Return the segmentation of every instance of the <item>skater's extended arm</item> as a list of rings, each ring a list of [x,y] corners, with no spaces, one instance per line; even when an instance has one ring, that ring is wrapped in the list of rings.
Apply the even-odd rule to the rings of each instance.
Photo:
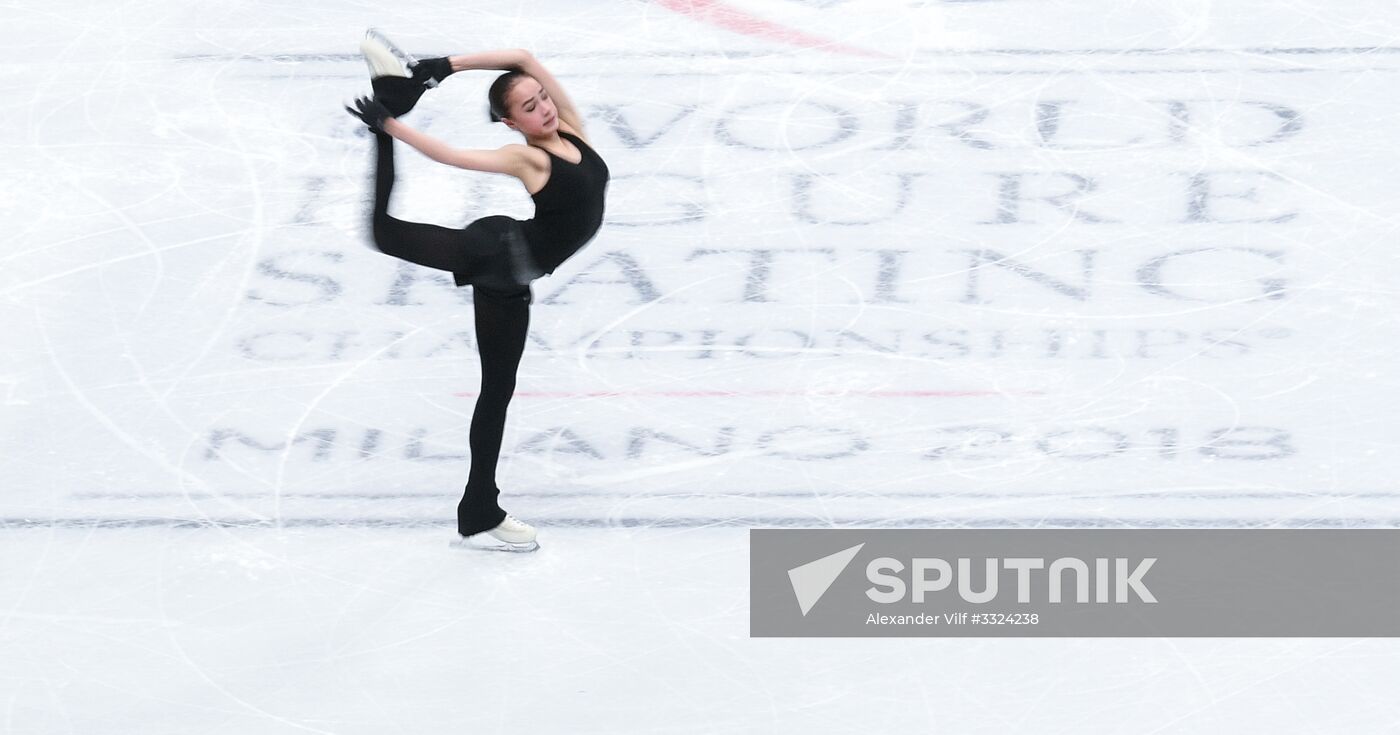
[[[384,122],[383,131],[414,148],[434,161],[461,168],[478,171],[509,174],[522,179],[529,165],[525,152],[526,146],[515,144],[507,145],[499,149],[465,149],[455,148],[441,140],[413,128],[389,116]]]
[[[552,99],[557,110],[559,118],[576,130],[583,133],[581,116],[557,79],[527,49],[504,49],[477,53],[456,55],[448,57],[453,72],[468,70],[494,69],[503,70],[519,69],[537,80]]]
[[[461,54],[449,56],[448,60],[454,73],[469,70],[500,70],[504,71],[520,68],[529,52],[523,49],[502,49],[475,53]]]

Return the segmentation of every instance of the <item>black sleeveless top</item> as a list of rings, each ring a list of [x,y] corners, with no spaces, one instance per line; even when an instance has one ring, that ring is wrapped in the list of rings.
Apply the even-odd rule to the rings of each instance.
[[[550,176],[544,187],[531,196],[536,205],[535,217],[521,223],[535,263],[546,274],[550,273],[595,236],[602,223],[606,189],[611,174],[599,155],[576,135],[560,130],[559,135],[573,143],[582,156],[578,163],[570,162],[546,150],[552,160]]]

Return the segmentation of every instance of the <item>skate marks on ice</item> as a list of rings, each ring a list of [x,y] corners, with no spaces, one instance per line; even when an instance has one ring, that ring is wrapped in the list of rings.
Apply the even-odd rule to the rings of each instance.
[[[619,172],[603,234],[564,269],[540,283],[502,470],[539,520],[645,523],[678,517],[704,522],[937,519],[1129,521],[1215,517],[1256,522],[1396,517],[1378,450],[1393,438],[1381,424],[1349,421],[1329,405],[1367,412],[1394,395],[1369,365],[1388,360],[1395,319],[1334,324],[1329,313],[1386,314],[1384,192],[1356,170],[1383,176],[1393,147],[1349,148],[1390,103],[1381,91],[1400,62],[1400,47],[1295,46],[1284,48],[995,49],[930,52],[908,60],[905,79],[855,62],[743,71],[738,87],[720,53],[650,55],[655,71],[585,52],[556,55],[606,158]],[[75,429],[108,467],[102,483],[74,467],[47,488],[183,487],[197,477],[213,518],[328,517],[310,496],[342,488],[370,500],[388,488],[453,488],[463,466],[475,360],[467,294],[429,271],[388,264],[358,245],[367,144],[336,116],[299,111],[326,147],[260,183],[300,194],[269,204],[269,220],[216,343],[197,355],[174,354],[175,370],[114,381],[95,368],[74,324],[51,331],[53,352],[95,410],[124,422],[150,389],[161,395],[167,412],[132,429],[164,463],[135,458],[90,426]],[[220,83],[327,91],[363,75],[361,59],[351,54],[183,55],[181,66],[224,65]],[[405,187],[435,192],[401,215],[465,219],[524,205],[516,191],[422,167],[405,174]],[[479,128],[458,119],[482,78],[425,96],[427,129],[456,140]],[[57,515],[89,518],[76,491],[43,501]],[[138,361],[160,360],[154,343],[136,342]],[[32,376],[17,376],[16,402],[31,394]],[[130,507],[159,516],[158,496]]]

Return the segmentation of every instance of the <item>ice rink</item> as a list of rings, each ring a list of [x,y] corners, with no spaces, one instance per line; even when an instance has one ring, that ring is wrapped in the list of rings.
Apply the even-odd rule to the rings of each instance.
[[[1400,731],[1400,646],[1388,639],[750,639],[748,528],[1389,528],[1400,525],[1394,359],[1400,344],[1396,196],[1400,191],[1400,5],[1378,1],[1038,0],[621,0],[494,3],[26,2],[0,7],[0,156],[0,319],[0,733],[1347,733]],[[541,528],[537,554],[496,554],[448,548],[467,467],[467,429],[479,380],[469,289],[454,289],[450,275],[398,262],[368,245],[373,139],[341,106],[370,87],[357,43],[375,25],[419,56],[527,47],[565,84],[611,172],[606,223],[593,243],[534,287],[531,330],[501,457],[502,506]],[[531,200],[514,178],[442,167],[400,144],[394,216],[458,228],[489,213],[530,217]],[[462,148],[494,148],[522,138],[487,119],[485,90],[499,72],[464,71],[429,92],[404,121]]]

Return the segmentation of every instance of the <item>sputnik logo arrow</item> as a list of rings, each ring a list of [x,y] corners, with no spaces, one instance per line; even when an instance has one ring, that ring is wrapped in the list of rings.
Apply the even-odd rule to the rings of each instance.
[[[796,597],[804,617],[820,599],[865,544],[863,543],[789,570],[788,574]]]

